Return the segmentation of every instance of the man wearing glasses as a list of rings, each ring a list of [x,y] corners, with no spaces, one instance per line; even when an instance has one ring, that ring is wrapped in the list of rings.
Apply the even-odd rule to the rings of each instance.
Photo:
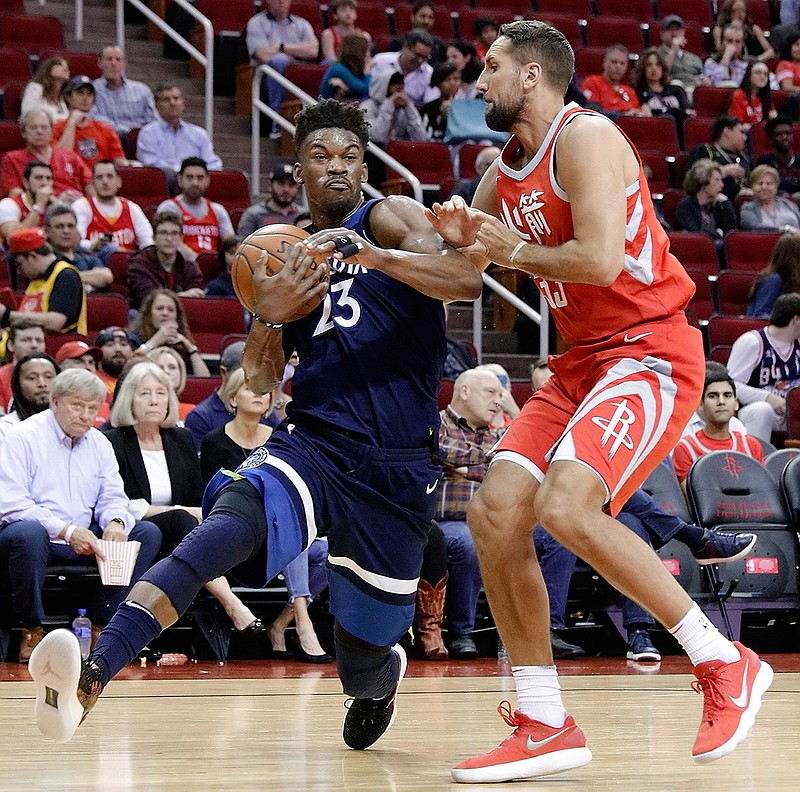
[[[433,69],[428,61],[432,52],[434,41],[428,32],[421,30],[413,30],[404,37],[402,49],[398,52],[384,52],[374,55],[372,70],[373,80],[382,73],[387,71],[403,73],[405,92],[408,98],[414,105],[420,106],[439,97],[439,89],[432,87],[430,83]]]
[[[184,297],[204,297],[201,273],[196,263],[185,258],[180,251],[183,238],[183,227],[181,218],[171,212],[158,212],[152,220],[154,244],[132,255],[127,275],[128,288],[131,306],[137,310],[146,295],[157,288],[167,288]]]

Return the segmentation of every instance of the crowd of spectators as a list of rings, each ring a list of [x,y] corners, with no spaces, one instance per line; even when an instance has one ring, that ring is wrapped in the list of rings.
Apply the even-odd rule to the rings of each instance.
[[[124,51],[110,44],[99,52],[100,79],[71,73],[64,57],[44,59],[23,94],[20,127],[25,147],[5,153],[0,162],[0,241],[24,292],[15,305],[0,305],[5,363],[0,370],[0,574],[9,580],[16,617],[24,632],[19,656],[23,662],[43,635],[41,593],[47,563],[85,563],[87,556],[103,554],[98,539],[143,541],[133,580],[188,533],[198,521],[202,483],[222,466],[234,467],[265,441],[285,410],[286,392],[279,388],[270,400],[257,397],[244,385],[240,343],[229,346],[218,360],[220,383],[199,405],[180,401],[188,377],[211,376],[187,321],[181,298],[234,297],[229,268],[240,240],[267,223],[305,223],[302,191],[289,163],[273,167],[267,195],[235,215],[208,196],[212,173],[224,167],[205,130],[185,120],[186,104],[180,87],[167,81],[153,87],[129,78]],[[701,85],[731,89],[726,112],[714,120],[707,139],[687,152],[683,197],[670,220],[673,230],[705,234],[715,241],[724,267],[724,237],[738,229],[783,232],[768,264],[755,264],[748,315],[769,319],[767,327],[745,333],[732,347],[729,373],[704,392],[700,427],[690,434],[679,459],[682,478],[687,455],[722,447],[751,452],[786,427],[786,384],[800,381],[800,169],[791,138],[800,105],[792,100],[800,89],[800,30],[786,32],[779,44],[748,16],[746,0],[725,0],[702,57],[688,50],[685,21],[672,13],[650,28],[650,48],[607,47],[600,72],[576,82],[578,102],[611,118],[668,116],[682,141],[684,122],[697,116],[693,98]],[[319,94],[360,104],[370,122],[372,141],[383,146],[394,140],[446,141],[453,103],[479,101],[478,78],[499,26],[489,11],[458,39],[434,36],[435,15],[449,12],[421,0],[411,8],[412,31],[377,44],[358,24],[358,0],[332,0],[327,26],[318,38],[311,23],[291,12],[291,0],[271,0],[248,22],[245,35],[248,57],[284,73],[293,61],[325,64]],[[446,471],[439,493],[438,525],[417,597],[419,639],[426,657],[472,658],[478,653],[472,634],[481,582],[477,559],[466,525],[466,504],[486,471],[486,455],[513,415],[508,376],[476,368],[457,378],[451,403],[442,413],[441,441]],[[285,630],[294,620],[299,638],[293,655],[308,662],[330,662],[308,615],[308,606],[325,589],[325,540],[320,540],[284,573],[289,601],[274,623],[266,628],[221,578],[207,585],[242,633],[266,631],[277,656],[288,651]],[[45,352],[46,333],[87,334],[87,296],[113,287],[112,255],[129,256],[123,286],[129,300],[130,326],[107,327],[92,340],[69,340],[51,356]],[[553,605],[552,642],[558,658],[578,656],[584,651],[562,637],[571,563],[547,535],[534,536]],[[143,165],[162,169],[171,197],[141,206],[125,196],[120,169]],[[646,614],[629,618],[629,658],[653,660]],[[499,150],[487,143],[474,165],[479,176],[453,185],[456,192],[469,198]],[[99,629],[122,592],[99,587],[90,615]],[[752,128],[762,124],[772,146],[752,166]],[[266,77],[262,94],[279,111],[285,90]],[[42,475],[48,454],[80,461]],[[198,261],[206,253],[218,258],[215,277],[207,279]],[[740,407],[737,421],[711,409],[720,401]],[[537,390],[544,363],[532,369],[532,390]],[[26,563],[16,566],[8,560],[21,551]]]

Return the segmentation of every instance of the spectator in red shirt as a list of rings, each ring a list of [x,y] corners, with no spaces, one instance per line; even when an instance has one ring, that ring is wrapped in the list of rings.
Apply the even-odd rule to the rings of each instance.
[[[83,195],[84,191],[92,193],[91,172],[89,167],[76,153],[52,145],[53,133],[53,121],[46,111],[38,109],[25,113],[20,119],[21,132],[27,147],[6,152],[0,163],[1,184],[3,194],[15,195],[24,192],[24,171],[27,163],[37,161],[50,165],[53,176],[53,190],[55,195],[70,203]]]
[[[90,78],[85,75],[78,75],[69,80],[64,89],[64,94],[69,110],[68,118],[56,121],[53,132],[53,142],[60,148],[73,151],[91,166],[101,160],[111,160],[118,166],[127,166],[129,162],[126,157],[119,137],[111,125],[88,117],[95,103],[95,88]]]
[[[778,115],[772,104],[769,68],[766,63],[759,61],[753,61],[746,68],[740,87],[733,92],[727,113],[739,120],[748,127],[765,119],[772,119]]]
[[[649,107],[641,107],[635,89],[623,81],[628,70],[628,51],[624,46],[617,44],[606,49],[603,65],[603,74],[587,76],[583,83],[582,90],[588,102],[598,106],[603,112],[614,118],[620,115],[652,116]]]
[[[698,412],[705,421],[705,427],[691,435],[685,435],[678,443],[673,452],[673,461],[678,478],[684,488],[687,475],[693,463],[701,456],[713,451],[726,450],[742,452],[763,463],[763,448],[755,437],[730,429],[730,422],[739,406],[736,394],[736,386],[729,374],[712,369],[707,372],[701,404]]]

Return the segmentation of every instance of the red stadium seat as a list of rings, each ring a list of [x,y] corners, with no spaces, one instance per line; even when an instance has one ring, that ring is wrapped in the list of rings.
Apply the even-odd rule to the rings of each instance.
[[[726,235],[724,243],[727,269],[750,272],[757,272],[767,266],[773,249],[781,234],[777,232],[731,231]]]
[[[730,346],[744,333],[750,330],[758,329],[768,324],[768,320],[744,317],[738,317],[715,315],[709,319],[708,329],[709,343],[712,348],[719,346]]]
[[[392,157],[414,173],[425,187],[438,189],[443,178],[447,176],[453,176],[452,164],[449,146],[443,143],[436,142],[391,141],[386,145],[386,152]],[[390,179],[395,174],[390,173]]]
[[[605,49],[597,47],[580,48],[575,50],[575,71],[579,81],[590,75],[597,74],[601,74],[603,70],[603,62],[605,54]]]
[[[788,437],[794,440],[800,439],[800,387],[794,387],[789,390],[786,398],[787,412],[787,433]]]
[[[0,87],[4,86],[12,82],[18,82],[27,83],[31,78],[32,74],[30,60],[26,51],[18,47],[0,47]]]
[[[234,31],[238,33],[247,23],[254,14],[254,6],[252,0],[226,0],[222,3],[218,0],[196,0],[195,8],[210,20],[215,34],[225,31]],[[297,3],[292,3],[292,13],[299,13],[296,9]]]
[[[107,262],[107,264],[113,275],[113,279],[110,290],[117,294],[121,294],[124,298],[128,298],[127,276],[130,254],[126,252],[119,251],[111,254]]]
[[[209,377],[187,376],[186,380],[186,384],[180,398],[183,403],[190,404],[198,404],[209,396],[219,387],[220,381],[217,377]]]
[[[292,63],[288,67],[284,76],[312,97],[315,98],[319,96],[322,78],[327,70],[326,66],[316,64],[300,63]],[[292,96],[290,101],[295,100]]]
[[[662,201],[662,209],[666,222],[670,227],[674,227],[674,215],[677,205],[682,198],[686,196],[686,191],[674,189],[669,189],[663,194]]]
[[[79,341],[89,344],[89,339],[85,336],[81,334],[59,333],[47,333],[45,340],[45,349],[46,353],[54,357],[61,346],[67,343]]]
[[[670,187],[670,174],[668,165],[665,157],[658,153],[640,152],[641,160],[648,165],[652,173],[648,181],[648,185],[650,189],[651,195],[655,197],[663,195]]]
[[[712,292],[712,285],[707,275],[700,270],[688,269],[686,271],[691,278],[695,285],[696,290],[688,305],[688,310],[697,318],[703,320],[709,319],[714,312],[714,306]]]
[[[715,247],[711,239],[707,235],[684,232],[670,232],[668,236],[670,241],[670,250],[686,269],[700,270],[708,276],[718,275],[719,271],[719,263]]]
[[[219,259],[218,253],[205,252],[198,255],[196,262],[203,276],[203,284],[206,285],[220,273],[222,269]]]
[[[51,16],[30,16],[22,14],[20,15],[4,15],[0,21],[0,44],[6,47],[21,47],[30,54],[39,56],[48,49],[65,50],[64,34],[62,24],[58,18]]]
[[[56,56],[62,57],[69,63],[70,73],[73,76],[84,74],[92,79],[96,79],[100,77],[102,73],[98,61],[97,53],[75,52],[53,49],[49,49],[44,51],[41,55],[42,60]]]
[[[244,333],[246,329],[244,322],[243,310],[241,304],[236,299],[205,297],[193,298],[183,297],[182,301],[191,333],[201,352],[210,355],[217,355],[222,339],[230,333]]]
[[[248,334],[232,333],[227,335],[221,340],[219,354],[222,355],[227,347],[235,343],[247,341]]]
[[[24,88],[23,83],[17,82],[12,82],[7,84],[0,91],[2,93],[3,113],[3,120],[16,122],[21,114],[21,101]]]
[[[205,196],[208,199],[222,204],[229,212],[235,208],[246,208],[251,204],[249,186],[247,178],[243,172],[236,170],[209,171],[210,184]]]
[[[748,302],[749,294],[756,277],[758,273],[753,272],[733,271],[727,270],[720,273],[717,280],[717,302],[719,312],[724,315],[735,316],[741,316],[745,314]]]
[[[714,17],[710,0],[658,0],[659,17],[662,19],[671,14],[676,14],[681,17],[686,21],[693,21],[705,26],[711,27],[714,23]]]
[[[94,293],[87,296],[87,324],[89,336],[94,337],[105,327],[114,326],[126,327],[128,323],[128,302],[122,295],[114,293],[110,294],[100,294]]]
[[[766,0],[747,0],[747,4],[748,12],[754,23],[758,25],[765,31],[769,31],[772,26],[772,21],[770,7],[771,3]]]
[[[773,149],[770,139],[767,135],[765,130],[766,122],[761,122],[753,125],[750,129],[750,139],[754,162],[761,154],[772,153]],[[793,124],[793,150],[797,151],[800,147],[800,124]]]
[[[464,143],[459,150],[459,162],[460,178],[465,179],[469,179],[476,176],[475,163],[477,157],[486,146],[479,144]]]
[[[152,204],[157,204],[168,197],[167,183],[164,174],[158,167],[120,167],[119,171],[122,182],[121,195],[133,201],[143,207]]]
[[[730,103],[730,99],[734,89],[729,87],[717,87],[700,85],[695,89],[692,99],[698,118],[709,118],[714,119],[722,115],[726,114]]]
[[[388,17],[386,4],[382,2],[359,2],[358,7],[358,14],[356,23],[357,27],[369,33],[374,38],[378,35],[390,34],[391,30]],[[443,4],[440,10],[440,3],[436,3],[437,13],[447,13]],[[458,0],[452,0],[454,7],[457,7]],[[332,15],[329,11],[329,22],[333,22]]]
[[[543,22],[550,24],[561,32],[567,39],[573,48],[577,50],[581,47],[583,43],[581,30],[578,24],[579,17],[573,13],[561,3],[561,7],[558,11],[535,12],[532,17]]]
[[[319,34],[323,28],[323,19],[321,11],[321,3],[316,0],[292,0],[291,5],[291,13],[307,20],[312,26],[316,34]]]
[[[622,44],[633,54],[638,54],[644,47],[643,31],[640,22],[632,17],[623,16],[619,17],[592,17],[586,20],[586,38],[587,46],[605,48],[617,44]]]
[[[663,115],[654,117],[622,116],[617,119],[617,124],[628,136],[640,152],[656,153],[662,156],[676,156],[680,150],[676,126],[672,116]]]
[[[19,125],[15,122],[5,121],[0,123],[0,155],[8,151],[16,149],[24,148],[25,144],[20,131]]]
[[[540,19],[542,13],[563,13],[572,14],[579,18],[586,19],[593,15],[593,12],[591,0],[533,0],[537,10],[533,15],[533,18]]]
[[[702,143],[711,143],[711,132],[714,119],[710,118],[687,118],[684,123],[684,147],[687,152],[691,152],[693,148]]]
[[[652,0],[596,0],[595,4],[598,16],[629,16],[641,20],[645,20],[653,17],[654,9]]]

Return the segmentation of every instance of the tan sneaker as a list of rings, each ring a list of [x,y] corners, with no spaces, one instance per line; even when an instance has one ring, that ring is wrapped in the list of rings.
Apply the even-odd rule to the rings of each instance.
[[[43,626],[31,628],[22,628],[22,638],[19,651],[19,662],[23,664],[28,664],[33,649],[45,638],[45,632]]]

